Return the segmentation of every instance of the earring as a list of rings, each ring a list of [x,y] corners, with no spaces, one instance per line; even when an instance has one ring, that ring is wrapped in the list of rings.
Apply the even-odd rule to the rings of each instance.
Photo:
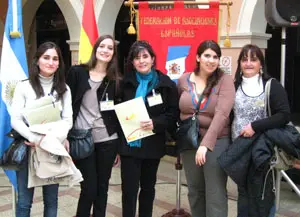
[[[243,73],[241,72],[243,71],[240,71],[240,75],[241,77]]]
[[[260,73],[262,76],[263,72],[262,68],[260,68],[260,69]]]

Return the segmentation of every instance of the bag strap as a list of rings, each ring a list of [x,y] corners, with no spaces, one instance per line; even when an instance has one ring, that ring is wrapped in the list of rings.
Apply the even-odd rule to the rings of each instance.
[[[102,101],[104,97],[104,95],[105,95],[110,82],[111,81],[108,81],[106,86],[101,97],[100,101]]]
[[[198,104],[197,102],[196,110],[194,114],[194,115],[198,115],[198,114],[200,110],[200,105],[203,99],[203,94],[201,94],[198,99]]]
[[[269,118],[270,116],[271,118],[271,113],[270,100],[270,96],[271,82],[273,79],[274,78],[270,78],[266,83],[265,88],[265,111]]]

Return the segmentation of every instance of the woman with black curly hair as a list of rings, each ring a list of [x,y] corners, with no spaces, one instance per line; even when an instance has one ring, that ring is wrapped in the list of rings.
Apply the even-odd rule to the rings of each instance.
[[[123,217],[135,217],[137,197],[139,188],[140,188],[139,197],[139,216],[148,217],[152,217],[153,202],[155,195],[155,191],[156,177],[160,159],[165,153],[166,130],[174,130],[179,112],[178,107],[178,95],[175,83],[166,75],[162,73],[155,68],[155,64],[156,56],[150,44],[145,41],[136,41],[131,47],[128,57],[127,64],[127,70],[124,76],[122,88],[122,101],[127,101],[141,96],[144,100],[150,119],[140,121],[140,127],[145,130],[152,130],[154,135],[132,142],[127,143],[124,138],[120,148],[121,164],[122,192],[122,197]],[[149,99],[152,97],[153,93],[162,99],[152,104]]]

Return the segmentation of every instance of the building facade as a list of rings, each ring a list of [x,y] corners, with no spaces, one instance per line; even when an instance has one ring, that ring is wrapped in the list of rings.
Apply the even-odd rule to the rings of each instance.
[[[27,48],[27,57],[29,61],[39,44],[46,40],[51,40],[57,43],[61,47],[65,60],[67,66],[77,63],[81,22],[84,0],[23,0],[23,25],[25,41]],[[280,59],[280,28],[273,28],[268,25],[264,16],[265,0],[232,0],[230,30],[231,47],[229,48],[222,46],[226,35],[226,31],[227,13],[226,6],[220,6],[221,18],[220,38],[219,42],[222,48],[223,55],[232,58],[229,67],[233,75],[235,73],[237,56],[240,50],[245,44],[250,43],[256,44],[266,52],[267,64],[271,75],[279,79]],[[129,46],[135,39],[135,36],[127,35],[126,30],[129,25],[129,9],[123,5],[124,0],[94,0],[96,21],[98,26],[99,34],[112,34],[120,43],[120,48],[121,62],[123,61]],[[296,71],[300,70],[300,65],[297,60],[300,55],[300,45],[298,45],[300,35],[298,27],[287,31],[288,42],[287,45],[286,86],[290,99],[292,105],[292,109],[300,112],[300,102],[298,106],[297,99],[300,95],[300,90],[298,91],[296,81],[298,77]],[[7,1],[0,0],[0,53],[7,6]],[[297,43],[296,48],[293,44]]]

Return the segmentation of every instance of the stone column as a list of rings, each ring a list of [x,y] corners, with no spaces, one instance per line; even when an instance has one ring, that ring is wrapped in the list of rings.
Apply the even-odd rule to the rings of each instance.
[[[67,42],[69,45],[71,53],[71,65],[75,65],[78,64],[79,47],[79,40],[68,40]]]
[[[261,33],[248,32],[246,33],[232,33],[229,35],[231,42],[231,47],[228,48],[223,46],[224,42],[224,40],[226,37],[225,35],[221,35],[220,39],[220,43],[219,43],[222,49],[222,56],[227,56],[232,57],[231,67],[232,69],[232,74],[234,77],[237,65],[237,61],[239,53],[242,47],[247,44],[254,44],[261,48],[263,52],[264,52],[267,47],[267,41],[271,38],[271,34]]]

